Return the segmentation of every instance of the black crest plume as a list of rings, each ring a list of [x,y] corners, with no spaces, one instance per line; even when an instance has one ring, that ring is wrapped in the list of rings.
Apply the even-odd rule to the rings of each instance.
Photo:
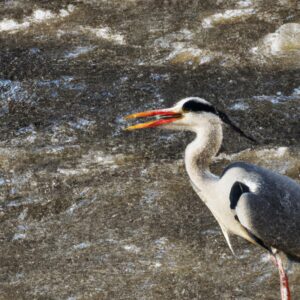
[[[253,142],[257,143],[257,141],[250,136],[246,134],[230,120],[228,116],[223,112],[218,110],[210,104],[201,102],[195,100],[192,100],[185,102],[182,108],[184,112],[193,112],[197,113],[206,112],[214,114],[220,117],[221,120],[225,123],[231,126],[231,128],[235,130],[237,132],[242,136]]]
[[[242,136],[253,142],[257,143],[257,141],[253,138],[250,136],[246,134],[230,120],[228,116],[223,112],[216,109],[215,108],[215,113],[220,117],[223,122],[231,126],[231,128],[235,130],[237,132]]]

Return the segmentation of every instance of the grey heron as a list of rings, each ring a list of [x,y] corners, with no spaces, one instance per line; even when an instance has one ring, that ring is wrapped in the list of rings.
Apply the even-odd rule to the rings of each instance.
[[[232,235],[237,235],[252,243],[262,247],[268,251],[279,271],[281,292],[281,299],[291,299],[287,275],[280,256],[283,254],[291,260],[300,260],[300,185],[290,178],[276,173],[259,166],[244,162],[236,162],[228,165],[219,177],[211,173],[209,167],[213,157],[217,154],[221,146],[223,136],[222,123],[228,124],[242,135],[250,139],[253,139],[248,136],[232,122],[227,115],[202,98],[190,97],[179,101],[171,108],[155,110],[131,114],[126,119],[149,117],[156,117],[153,121],[129,126],[126,130],[132,130],[159,126],[164,129],[177,130],[189,130],[196,134],[195,139],[186,147],[184,160],[186,170],[195,191],[210,210],[220,226],[230,249],[234,253],[230,239]]]

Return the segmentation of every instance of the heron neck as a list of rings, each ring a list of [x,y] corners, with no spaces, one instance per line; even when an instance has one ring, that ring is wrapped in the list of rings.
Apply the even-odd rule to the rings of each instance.
[[[199,193],[204,188],[212,181],[216,180],[216,176],[211,173],[209,169],[209,166],[213,157],[216,155],[220,148],[222,141],[222,128],[221,124],[211,123],[206,126],[200,128],[196,130],[196,138],[186,147],[185,154],[185,167],[194,187],[196,187]]]

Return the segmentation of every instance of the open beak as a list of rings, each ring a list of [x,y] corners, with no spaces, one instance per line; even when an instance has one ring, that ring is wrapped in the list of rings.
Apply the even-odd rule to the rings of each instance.
[[[135,113],[125,117],[126,120],[131,119],[149,117],[153,117],[154,115],[157,119],[149,122],[141,123],[131,126],[128,127],[124,130],[131,130],[147,128],[161,126],[159,125],[164,125],[175,121],[181,118],[182,118],[182,114],[178,112],[173,111],[170,109],[164,109],[162,110],[156,110],[148,111],[137,113]]]

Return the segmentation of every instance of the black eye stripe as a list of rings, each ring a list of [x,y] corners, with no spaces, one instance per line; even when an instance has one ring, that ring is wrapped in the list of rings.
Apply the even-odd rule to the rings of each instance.
[[[191,100],[184,103],[183,108],[182,106],[183,111],[188,112],[208,112],[212,113],[217,114],[217,113],[216,109],[212,106],[211,105],[200,102],[193,100]]]

